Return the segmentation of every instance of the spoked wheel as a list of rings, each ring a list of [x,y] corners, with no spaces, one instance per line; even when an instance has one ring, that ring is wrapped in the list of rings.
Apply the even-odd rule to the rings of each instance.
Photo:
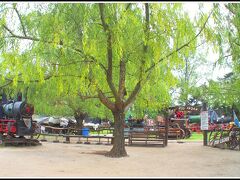
[[[228,148],[232,150],[238,147],[239,145],[240,147],[238,136],[239,138],[239,131],[238,130],[233,128],[230,132],[229,135],[230,139],[227,145],[228,145]]]
[[[187,136],[185,136],[185,131],[184,130],[180,128],[180,132],[181,132],[180,138],[183,139]]]
[[[186,128],[185,131],[185,138],[190,138],[192,133],[190,129]]]

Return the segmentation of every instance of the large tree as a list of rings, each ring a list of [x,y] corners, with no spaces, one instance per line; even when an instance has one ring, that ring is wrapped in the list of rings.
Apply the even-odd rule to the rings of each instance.
[[[82,129],[83,124],[83,120],[88,117],[94,117],[104,119],[112,119],[111,113],[109,113],[107,109],[104,105],[99,102],[97,98],[91,98],[91,101],[87,98],[82,98],[77,94],[72,94],[68,92],[62,92],[60,93],[56,91],[57,85],[55,81],[50,80],[41,85],[39,84],[30,84],[28,90],[28,101],[34,104],[35,108],[36,114],[54,115],[67,116],[74,116],[77,122],[77,127]],[[25,86],[18,84],[18,88],[20,86]]]
[[[114,144],[107,156],[114,157],[120,157],[127,156],[124,139],[124,125],[125,113],[134,102],[141,102],[143,97],[156,99],[158,93],[166,97],[169,89],[174,83],[174,78],[171,69],[184,60],[180,53],[187,54],[194,54],[197,46],[197,38],[203,31],[211,14],[200,16],[196,21],[192,22],[179,3],[157,4],[128,3],[122,4],[113,3],[105,4],[86,3],[82,4],[55,4],[39,5],[24,13],[20,10],[26,8],[25,4],[19,5],[2,4],[1,19],[1,33],[0,37],[2,49],[1,61],[1,69],[5,71],[4,78],[6,82],[12,82],[15,86],[19,81],[27,84],[34,82],[43,83],[47,80],[56,81],[58,92],[69,92],[69,94],[77,94],[82,97],[97,97],[111,112],[114,118]],[[19,22],[13,25],[9,14]]]
[[[216,60],[215,65],[216,66],[224,68],[229,67],[233,70],[229,73],[223,72],[224,76],[216,81],[211,80],[206,88],[205,86],[205,91],[202,91],[202,97],[205,93],[205,98],[211,106],[233,107],[235,110],[240,109],[239,95],[240,81],[240,68],[239,61],[240,57],[239,55],[240,49],[240,45],[239,41],[240,37],[240,20],[239,22],[240,17],[239,13],[240,9],[240,5],[237,3],[218,3],[214,4],[215,12],[213,15],[215,28],[213,32],[212,37],[219,51],[219,58]]]

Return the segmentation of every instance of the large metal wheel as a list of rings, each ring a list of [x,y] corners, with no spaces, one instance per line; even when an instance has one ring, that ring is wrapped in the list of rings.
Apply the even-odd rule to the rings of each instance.
[[[240,146],[239,136],[240,134],[239,130],[236,128],[234,128],[230,131],[229,135],[230,139],[227,145],[228,145],[228,148],[232,150],[235,149]]]
[[[186,137],[185,132],[184,130],[180,128],[180,132],[181,132],[180,138],[183,139]]]
[[[183,129],[185,130],[185,138],[190,138],[192,134],[191,130],[187,128]]]

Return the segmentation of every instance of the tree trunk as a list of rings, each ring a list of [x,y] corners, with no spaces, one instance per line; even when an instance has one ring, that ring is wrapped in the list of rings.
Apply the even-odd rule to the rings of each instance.
[[[115,158],[123,157],[127,156],[127,153],[125,147],[124,130],[124,126],[125,116],[124,112],[116,111],[118,112],[113,112],[114,120],[114,130],[113,134],[114,136],[113,147],[110,152],[107,153],[106,156],[111,157],[117,157]]]
[[[83,121],[84,119],[87,115],[87,113],[82,112],[78,110],[77,109],[74,113],[74,117],[75,117],[77,123],[76,126],[77,128],[82,129],[83,127]]]

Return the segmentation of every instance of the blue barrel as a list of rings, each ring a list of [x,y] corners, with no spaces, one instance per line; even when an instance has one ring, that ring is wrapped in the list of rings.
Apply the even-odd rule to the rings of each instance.
[[[82,128],[82,135],[85,136],[89,136],[89,128]]]

